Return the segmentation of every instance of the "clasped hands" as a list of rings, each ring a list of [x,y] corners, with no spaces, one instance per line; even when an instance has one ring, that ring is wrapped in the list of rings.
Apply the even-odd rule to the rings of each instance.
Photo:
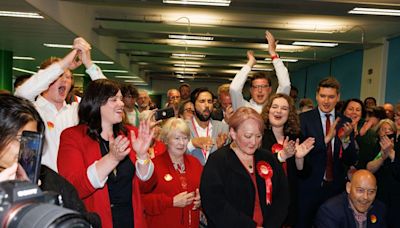
[[[201,200],[199,190],[197,188],[195,192],[189,192],[185,191],[178,194],[173,197],[173,206],[176,207],[185,207],[191,204],[193,204],[193,206],[192,210],[196,210],[196,209],[200,208],[201,204]]]

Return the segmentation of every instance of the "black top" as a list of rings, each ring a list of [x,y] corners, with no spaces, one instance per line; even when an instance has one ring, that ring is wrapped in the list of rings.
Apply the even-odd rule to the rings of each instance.
[[[253,220],[255,193],[255,187],[248,172],[232,149],[228,145],[219,149],[210,155],[202,173],[200,188],[200,194],[202,197],[202,206],[208,220],[208,227],[238,227],[242,228],[251,227],[256,227],[256,223]],[[280,227],[286,217],[288,211],[289,199],[288,184],[284,173],[281,167],[271,153],[261,150],[256,150],[254,157],[256,166],[254,170],[258,189],[260,204],[263,216],[263,227]],[[265,161],[272,167],[273,175],[271,179],[272,185],[272,204],[266,205],[266,181],[257,173],[257,164],[261,161]]]
[[[290,197],[289,212],[284,224],[284,225],[291,226],[295,225],[298,212],[298,178],[303,178],[310,174],[310,166],[306,160],[304,162],[303,170],[297,170],[294,155],[292,157],[286,160],[287,170],[287,177],[289,189]],[[262,148],[271,151],[273,145],[277,143],[275,136],[273,133],[272,129],[265,129],[262,142]],[[300,136],[288,135],[290,140],[296,140],[297,138],[301,138]],[[277,153],[275,153],[274,156],[278,162],[282,165],[279,161],[277,157]]]
[[[130,228],[134,226],[133,220],[132,195],[132,180],[135,174],[135,167],[127,155],[117,166],[115,170],[109,174],[107,182],[108,189],[112,212],[113,227],[130,227]],[[109,149],[109,142],[104,140],[105,139],[100,138],[100,142],[101,153],[103,157],[108,153]]]

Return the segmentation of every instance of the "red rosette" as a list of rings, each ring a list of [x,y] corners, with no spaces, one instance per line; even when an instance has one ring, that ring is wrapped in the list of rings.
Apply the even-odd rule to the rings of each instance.
[[[273,171],[271,165],[268,163],[264,161],[259,161],[257,164],[257,170],[259,175],[265,180],[266,190],[266,204],[269,205],[272,203],[272,183],[271,179],[273,175]]]
[[[274,154],[280,152],[278,151],[283,151],[283,145],[278,143],[275,143],[271,148],[272,153]],[[287,164],[286,162],[282,162],[281,164],[286,176],[287,176]]]
[[[275,143],[271,148],[272,153],[276,153],[282,150],[283,150],[283,145],[278,143]]]

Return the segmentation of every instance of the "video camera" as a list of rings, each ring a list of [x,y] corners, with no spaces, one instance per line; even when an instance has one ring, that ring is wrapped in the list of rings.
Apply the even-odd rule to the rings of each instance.
[[[0,182],[0,216],[1,228],[5,227],[10,228],[68,228],[79,228],[91,227],[89,223],[77,212],[62,207],[57,205],[62,204],[61,198],[57,195],[46,192],[42,192],[38,186],[29,182],[13,180],[11,181]]]

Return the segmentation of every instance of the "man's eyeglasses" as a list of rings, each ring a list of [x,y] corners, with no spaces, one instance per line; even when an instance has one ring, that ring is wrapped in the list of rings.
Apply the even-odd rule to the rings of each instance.
[[[252,85],[252,88],[257,89],[265,89],[270,87],[270,85]]]

